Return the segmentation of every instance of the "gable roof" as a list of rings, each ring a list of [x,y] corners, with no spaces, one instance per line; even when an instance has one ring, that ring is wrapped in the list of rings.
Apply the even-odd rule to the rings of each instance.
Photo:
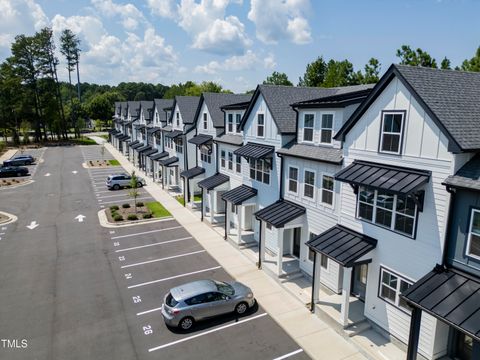
[[[140,106],[140,101],[128,101],[128,108],[132,117],[139,116]]]
[[[152,120],[153,116],[154,101],[140,101],[141,105],[142,110],[143,108],[145,120],[148,121]]]
[[[260,84],[256,89],[240,125],[242,131],[243,130],[247,119],[254,107],[257,99],[261,94],[267,106],[280,133],[296,133],[296,113],[291,105],[302,101],[306,101],[348,92],[363,90],[367,88],[367,85],[352,86],[332,88],[310,87],[300,87]]]
[[[239,94],[217,93],[213,93],[205,92],[207,93],[202,93],[195,116],[196,122],[200,114],[201,108],[204,101],[208,109],[210,115],[212,119],[213,125],[215,128],[224,127],[225,125],[224,118],[224,114],[222,110],[222,107],[234,104],[249,102],[251,98],[251,94]]]
[[[196,96],[176,96],[173,105],[173,109],[177,105],[181,114],[183,123],[186,124],[190,124],[194,123],[195,119],[195,115],[200,101],[200,97]],[[173,110],[170,116],[173,120]]]
[[[162,122],[166,122],[167,120],[166,112],[163,110],[166,108],[172,107],[175,100],[171,99],[154,99],[154,110],[157,109],[159,116],[160,121]]]
[[[412,94],[418,102],[449,140],[449,150],[453,152],[479,150],[480,146],[480,73],[467,72],[452,70],[444,70],[393,64],[381,79],[364,102],[356,110],[336,135],[335,139],[344,140],[346,134],[361,117],[394,77],[398,78]]]

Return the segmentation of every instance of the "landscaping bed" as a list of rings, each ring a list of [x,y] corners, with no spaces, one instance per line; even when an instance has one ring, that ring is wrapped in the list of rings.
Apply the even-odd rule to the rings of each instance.
[[[134,205],[130,203],[126,203],[117,205],[113,205],[104,211],[106,212],[107,220],[111,223],[116,223],[135,222],[141,220],[157,219],[171,216],[170,212],[163,207],[163,205],[158,202],[146,202],[148,203],[138,202],[137,204],[136,211]]]
[[[30,181],[30,179],[24,179],[10,178],[6,178],[4,179],[0,179],[0,187],[3,187],[14,186],[22,184],[28,181]]]
[[[0,215],[0,224],[7,222],[10,218],[9,217],[4,215],[1,212]]]
[[[185,205],[184,198],[184,196],[182,195],[177,195],[175,198],[181,205]],[[202,199],[201,195],[194,195],[194,202],[200,202]]]
[[[93,168],[107,168],[113,166],[119,166],[120,164],[118,160],[110,159],[108,160],[90,160],[86,163],[88,167]]]

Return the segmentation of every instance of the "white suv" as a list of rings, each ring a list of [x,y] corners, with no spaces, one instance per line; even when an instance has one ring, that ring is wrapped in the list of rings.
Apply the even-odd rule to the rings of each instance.
[[[106,184],[107,188],[110,189],[118,190],[118,189],[126,187],[130,187],[131,179],[132,179],[131,175],[124,173],[120,173],[122,174],[116,174],[110,175],[107,177]],[[146,183],[144,179],[138,176],[137,177],[137,187],[141,187],[145,185],[146,185]]]

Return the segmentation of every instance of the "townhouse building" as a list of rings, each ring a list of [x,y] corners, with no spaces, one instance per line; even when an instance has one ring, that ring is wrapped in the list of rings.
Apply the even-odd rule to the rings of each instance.
[[[132,147],[134,156],[133,162],[141,169],[146,171],[146,158],[145,153],[152,149],[150,139],[151,141],[151,137],[147,134],[147,128],[151,126],[152,121],[154,101],[140,101],[140,105],[139,118],[133,126],[135,130],[136,134],[136,139],[140,142],[136,146]]]

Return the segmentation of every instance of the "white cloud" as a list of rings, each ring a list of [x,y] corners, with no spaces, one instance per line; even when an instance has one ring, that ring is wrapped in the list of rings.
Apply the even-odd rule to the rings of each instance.
[[[194,71],[197,73],[211,74],[216,74],[220,71],[238,71],[251,70],[263,65],[266,68],[270,69],[272,65],[274,66],[275,64],[272,53],[264,60],[251,50],[247,50],[247,52],[243,55],[237,56],[233,56],[221,62],[216,61],[212,61],[204,65],[200,65],[195,67]],[[266,59],[270,59],[267,62]]]
[[[304,15],[310,7],[309,0],[286,0],[282,1],[274,0],[251,0],[251,7],[247,17],[256,25],[256,34],[258,39],[265,43],[270,44],[276,43],[281,39],[286,38],[295,43],[299,44],[303,44],[311,42],[311,32],[309,24]]]
[[[175,18],[176,16],[176,10],[175,1],[173,0],[147,0],[147,4],[153,14],[158,15],[162,17],[169,18]]]
[[[141,11],[134,5],[130,3],[124,4],[120,4],[116,3],[111,0],[90,0],[96,9],[102,13],[102,15],[109,17],[118,17],[121,19],[121,23],[124,28],[131,31],[137,29],[140,23],[144,23],[148,24],[148,22]]]
[[[271,69],[275,68],[276,64],[275,58],[273,53],[271,53],[266,57],[264,59],[264,67],[267,69]]]

